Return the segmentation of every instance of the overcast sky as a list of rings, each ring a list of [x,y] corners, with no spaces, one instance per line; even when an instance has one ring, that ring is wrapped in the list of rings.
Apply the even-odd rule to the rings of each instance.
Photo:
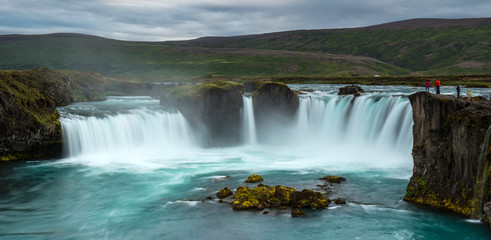
[[[116,39],[150,41],[191,39],[206,36],[229,36],[303,29],[317,29],[359,27],[414,18],[468,18],[491,17],[491,0],[305,0],[301,1],[287,0],[91,0],[0,0],[0,34],[40,34],[60,32],[70,32],[96,35]]]

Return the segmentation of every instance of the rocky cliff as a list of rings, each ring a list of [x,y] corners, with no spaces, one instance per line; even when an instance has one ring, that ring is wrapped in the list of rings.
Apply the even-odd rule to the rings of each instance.
[[[269,82],[271,83],[265,83],[253,93],[253,99],[254,111],[256,122],[256,126],[258,133],[258,138],[263,141],[278,141],[272,135],[267,133],[272,129],[284,130],[289,129],[295,118],[299,105],[299,99],[295,92],[286,85],[282,83]],[[274,139],[267,139],[272,137]],[[281,130],[276,132],[282,132]]]
[[[4,71],[0,72],[0,154],[2,160],[35,159],[61,157],[61,127],[58,119],[59,116],[55,106],[68,104],[72,102],[72,98],[67,78],[65,75],[46,69],[38,69],[30,71]]]
[[[222,146],[238,144],[241,139],[241,112],[243,105],[242,95],[244,88],[242,84],[225,81],[219,81],[200,84],[192,84],[176,86],[172,88],[167,88],[161,98],[161,105],[180,111],[190,124],[196,134],[200,138],[200,143],[204,146]]]
[[[486,101],[476,101],[470,102],[450,96],[430,94],[426,92],[419,92],[409,96],[412,107],[414,124],[413,129],[414,140],[412,153],[414,161],[413,175],[410,180],[404,200],[437,208],[450,210],[468,217],[479,218],[484,215],[483,210],[483,205],[491,200],[491,188],[488,183],[489,177],[489,166],[491,162],[491,154],[487,154],[490,150],[487,145],[483,150],[487,130],[491,124],[491,105]]]

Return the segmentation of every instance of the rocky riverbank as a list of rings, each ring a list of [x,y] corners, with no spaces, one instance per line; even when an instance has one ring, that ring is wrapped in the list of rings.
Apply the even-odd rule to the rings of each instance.
[[[467,101],[450,96],[430,94],[426,92],[418,92],[409,97],[413,111],[413,148],[412,153],[414,161],[413,175],[410,180],[404,200],[415,203],[452,211],[463,215],[467,217],[480,218],[485,215],[483,211],[483,205],[491,200],[491,187],[489,183],[489,166],[491,162],[491,148],[482,149],[486,139],[486,133],[491,124],[491,105],[486,101]],[[487,216],[483,218],[487,221]]]

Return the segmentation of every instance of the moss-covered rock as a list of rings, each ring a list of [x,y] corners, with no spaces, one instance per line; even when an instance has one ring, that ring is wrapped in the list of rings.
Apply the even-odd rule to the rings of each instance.
[[[216,194],[218,198],[222,199],[227,197],[233,195],[233,192],[227,187],[226,187],[221,190],[216,193],[218,194]]]
[[[291,206],[295,208],[302,208],[306,207],[311,208],[320,209],[328,207],[328,206],[331,201],[331,200],[325,197],[322,193],[313,191],[308,189],[305,189],[300,192],[296,191],[292,193],[291,198]]]
[[[27,71],[0,71],[0,156],[2,160],[39,159],[61,157],[62,149],[62,143],[61,126],[56,106],[65,105],[69,104],[72,100],[67,78],[64,75],[48,69],[44,68]]]
[[[249,176],[248,176],[246,180],[244,181],[247,183],[253,183],[262,182],[264,180],[261,175],[254,174]]]
[[[274,197],[280,200],[281,204],[284,205],[290,205],[291,203],[291,196],[295,189],[290,187],[280,186],[279,185],[275,187],[275,193]]]
[[[326,176],[321,178],[319,178],[326,181],[330,183],[340,183],[345,181],[347,180],[343,177],[333,176]]]
[[[251,189],[247,187],[242,186],[238,188],[234,197],[237,200],[233,202],[233,209],[236,210],[253,209],[253,208],[261,210],[265,208],[272,207],[276,207],[281,204],[281,200],[275,197],[275,187],[268,186],[264,185],[260,185]]]
[[[300,209],[298,208],[294,208],[296,209],[293,209],[291,214],[293,218],[294,217],[299,217],[307,215],[304,213],[306,212],[304,212]]]

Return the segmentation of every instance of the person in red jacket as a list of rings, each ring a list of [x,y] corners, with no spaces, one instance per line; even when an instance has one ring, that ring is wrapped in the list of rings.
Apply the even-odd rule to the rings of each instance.
[[[440,84],[441,86],[440,80],[436,80],[436,94],[440,94]]]

